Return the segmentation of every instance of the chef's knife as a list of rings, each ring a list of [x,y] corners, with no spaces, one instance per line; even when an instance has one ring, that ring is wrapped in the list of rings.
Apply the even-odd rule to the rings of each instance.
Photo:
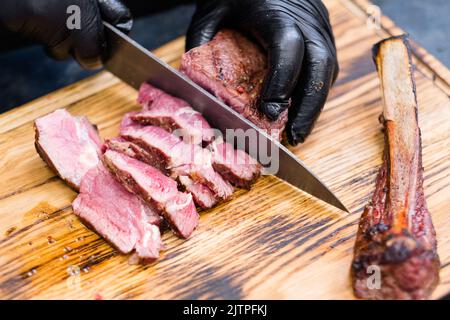
[[[259,142],[267,143],[270,154],[279,153],[279,167],[275,175],[281,179],[298,188],[338,208],[348,212],[346,208],[342,203],[313,172],[308,169],[298,158],[285,147],[270,137],[252,123],[196,84],[184,75],[164,62],[113,26],[104,22],[108,48],[108,55],[105,61],[106,69],[134,88],[138,89],[142,83],[147,82],[175,96],[182,98],[191,104],[193,108],[200,112],[213,127],[218,129],[225,134],[225,130],[230,129],[255,130]]]

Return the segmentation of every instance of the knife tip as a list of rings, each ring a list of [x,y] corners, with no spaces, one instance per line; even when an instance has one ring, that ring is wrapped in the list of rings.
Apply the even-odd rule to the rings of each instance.
[[[340,209],[345,212],[350,213],[350,212],[347,208],[342,202],[338,200],[339,203],[335,204],[335,208],[336,206],[339,210]]]
[[[348,213],[350,213],[350,209],[349,211],[346,206],[337,198],[335,198],[330,204],[339,209]]]
[[[345,212],[350,213],[350,212],[344,204],[340,201],[338,197],[331,193],[331,190],[330,192],[333,198],[324,199],[327,203]]]

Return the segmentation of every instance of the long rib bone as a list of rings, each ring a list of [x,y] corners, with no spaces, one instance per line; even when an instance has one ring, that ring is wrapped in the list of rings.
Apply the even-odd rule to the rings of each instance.
[[[421,135],[418,123],[418,110],[410,51],[406,36],[385,39],[374,47],[374,56],[382,88],[384,106],[382,118],[385,130],[385,147],[383,164],[378,174],[375,191],[371,202],[366,208],[361,219],[355,247],[355,255],[352,267],[353,284],[355,293],[358,297],[376,299],[423,299],[429,296],[439,281],[439,260],[436,250],[436,237],[430,214],[427,207],[423,191],[423,179]],[[372,282],[373,271],[379,273],[379,283]]]

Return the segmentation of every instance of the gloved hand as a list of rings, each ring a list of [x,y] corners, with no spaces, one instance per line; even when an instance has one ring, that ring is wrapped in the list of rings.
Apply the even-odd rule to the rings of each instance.
[[[128,32],[132,26],[132,19],[131,14],[127,7],[119,0],[2,0],[0,14],[0,25],[13,32],[17,32],[25,37],[43,44],[50,55],[57,59],[65,59],[72,54],[82,67],[89,68],[101,67],[101,60],[106,44],[103,34],[102,19],[114,25],[123,31]],[[67,20],[73,13],[68,7],[76,4],[80,9],[80,29],[70,30],[67,26]]]
[[[288,106],[289,99],[292,98],[292,105],[289,111],[289,119],[286,129],[288,140],[293,145],[303,142],[310,132],[323,107],[329,91],[338,74],[338,66],[334,41],[327,10],[320,0],[200,0],[187,34],[187,50],[210,41],[217,31],[224,26],[238,29],[254,37],[268,52],[269,73],[263,86],[259,108],[271,119],[276,119]]]

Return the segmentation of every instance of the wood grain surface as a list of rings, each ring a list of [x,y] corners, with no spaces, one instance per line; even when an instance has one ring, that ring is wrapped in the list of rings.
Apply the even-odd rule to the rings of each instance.
[[[344,213],[308,196],[273,177],[262,177],[250,191],[237,191],[233,200],[202,213],[199,227],[190,240],[183,241],[166,232],[163,238],[168,248],[157,262],[147,266],[132,265],[128,256],[120,255],[95,233],[86,228],[72,212],[71,204],[76,194],[54,175],[35,152],[32,124],[35,119],[58,108],[67,108],[72,114],[85,115],[98,126],[103,137],[114,137],[118,132],[118,125],[124,113],[138,108],[136,91],[108,73],[104,72],[0,115],[0,277],[0,298],[5,299],[70,299],[175,299],[204,298],[353,299],[349,276],[354,240],[360,215],[374,188],[374,180],[381,161],[383,137],[378,119],[382,106],[378,80],[371,57],[371,46],[383,37],[403,33],[388,19],[382,16],[380,29],[376,29],[367,24],[366,9],[371,3],[365,0],[325,0],[329,8],[337,44],[341,73],[313,133],[306,143],[290,149],[316,172],[344,202],[352,213]],[[450,132],[449,71],[418,45],[414,44],[420,124],[423,135],[423,159],[425,170],[425,191],[438,236],[438,249],[442,264],[440,285],[433,294],[434,299],[450,293],[450,167]],[[178,39],[155,51],[166,61],[177,67],[184,46],[184,39]]]

